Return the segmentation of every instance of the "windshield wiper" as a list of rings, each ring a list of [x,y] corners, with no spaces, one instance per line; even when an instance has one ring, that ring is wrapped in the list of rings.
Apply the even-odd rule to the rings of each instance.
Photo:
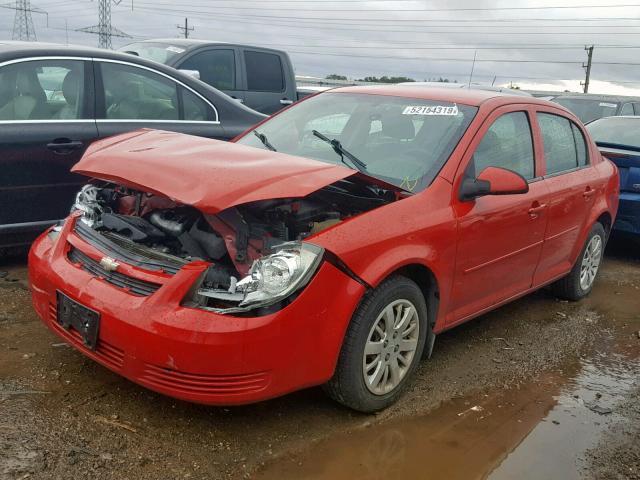
[[[345,149],[340,142],[336,139],[331,139],[316,130],[312,130],[312,134],[320,139],[324,141],[332,146],[335,152],[341,156],[341,161],[348,165],[344,158],[347,157],[358,170],[363,172],[367,170],[367,165],[362,161]]]
[[[277,151],[275,147],[271,144],[264,133],[260,133],[256,130],[252,131],[256,137],[262,142],[262,144],[270,150],[275,152]]]

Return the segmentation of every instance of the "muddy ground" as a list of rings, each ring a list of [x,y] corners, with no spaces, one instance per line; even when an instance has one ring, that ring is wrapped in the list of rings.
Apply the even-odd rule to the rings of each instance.
[[[317,387],[256,405],[232,408],[215,408],[183,403],[145,390],[83,357],[42,326],[30,305],[24,260],[19,258],[0,266],[8,274],[0,280],[0,479],[165,479],[270,478],[349,479],[407,478],[640,479],[640,246],[619,240],[609,246],[603,269],[590,298],[578,303],[559,302],[546,291],[538,292],[439,336],[432,359],[422,364],[414,385],[397,405],[376,416],[357,414],[330,402]]]

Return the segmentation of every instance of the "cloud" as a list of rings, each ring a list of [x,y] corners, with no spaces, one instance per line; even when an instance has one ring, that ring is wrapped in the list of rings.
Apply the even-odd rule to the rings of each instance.
[[[138,38],[176,37],[181,33],[176,27],[188,16],[193,38],[207,39],[270,46],[289,51],[297,73],[321,76],[331,73],[339,73],[354,78],[370,75],[404,75],[420,80],[440,76],[468,82],[475,52],[474,82],[502,84],[513,82],[538,88],[543,85],[559,89],[580,90],[579,82],[584,79],[585,45],[595,44],[591,91],[638,93],[640,86],[638,68],[624,63],[636,63],[640,45],[640,32],[636,27],[640,18],[640,7],[615,7],[615,0],[606,8],[583,6],[605,4],[600,0],[568,0],[544,4],[577,8],[535,9],[528,0],[516,0],[506,3],[484,0],[425,1],[411,0],[381,1],[276,0],[218,1],[194,0],[126,0],[112,7],[112,25]],[[48,0],[32,0],[32,5],[49,12],[47,25],[45,15],[33,14],[38,40],[97,45],[97,37],[74,30],[98,23],[98,1]],[[0,8],[0,38],[10,38],[14,11]],[[114,47],[132,40],[113,38]],[[499,6],[510,8],[506,10],[494,10]]]

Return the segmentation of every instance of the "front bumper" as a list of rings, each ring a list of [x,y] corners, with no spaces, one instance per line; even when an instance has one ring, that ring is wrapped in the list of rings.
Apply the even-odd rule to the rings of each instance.
[[[638,235],[640,235],[640,193],[628,192],[620,192],[620,197],[618,211],[615,222],[614,229],[618,231]]]
[[[208,265],[204,262],[194,262],[185,266],[173,276],[163,273],[146,271],[129,265],[121,265],[118,270],[132,277],[161,284],[159,288],[148,296],[135,295],[84,270],[68,259],[71,247],[98,261],[104,254],[72,232],[75,218],[69,218],[58,238],[54,241],[46,232],[35,241],[29,255],[29,277],[34,308],[46,326],[88,357],[129,379],[152,390],[180,399],[206,404],[225,405],[249,403],[277,396],[302,388],[324,383],[332,376],[348,323],[364,291],[361,285],[328,262],[323,262],[314,278],[292,303],[276,313],[259,317],[239,317],[213,313],[179,305],[189,288]],[[100,328],[96,350],[90,350],[84,345],[78,332],[62,328],[56,320],[56,290],[101,314]]]

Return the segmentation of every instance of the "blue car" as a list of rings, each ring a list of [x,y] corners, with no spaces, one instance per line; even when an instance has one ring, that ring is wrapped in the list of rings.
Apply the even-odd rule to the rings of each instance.
[[[586,126],[604,156],[608,158],[618,166],[620,175],[620,202],[616,221],[614,227],[617,231],[640,236],[640,117],[623,116],[619,117],[608,117],[596,120]]]

